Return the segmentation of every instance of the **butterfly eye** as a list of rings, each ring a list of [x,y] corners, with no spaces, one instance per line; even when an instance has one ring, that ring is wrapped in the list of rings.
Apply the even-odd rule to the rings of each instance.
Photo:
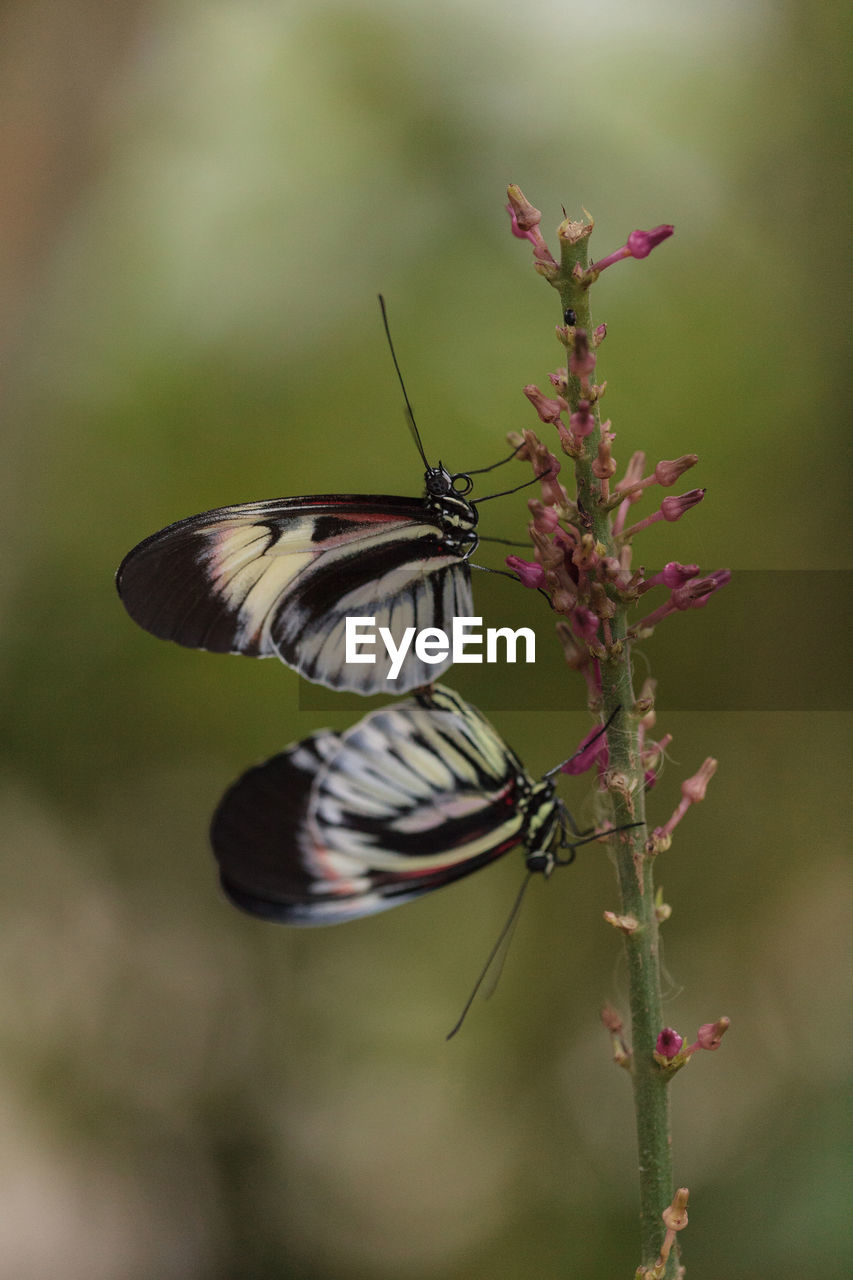
[[[463,473],[451,476],[451,481],[453,492],[460,496],[464,496],[468,494],[473,487],[473,481],[470,475]]]
[[[440,464],[439,467],[429,469],[425,477],[427,492],[433,496],[443,496],[449,493],[453,487],[453,479]]]

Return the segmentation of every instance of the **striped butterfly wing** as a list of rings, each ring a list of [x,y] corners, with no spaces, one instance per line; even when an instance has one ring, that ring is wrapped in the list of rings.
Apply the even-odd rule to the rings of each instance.
[[[398,644],[406,627],[436,626],[449,631],[452,617],[470,615],[473,609],[467,557],[476,544],[476,512],[455,495],[438,504],[394,496],[329,496],[276,500],[221,508],[174,523],[142,542],[125,557],[116,576],[119,594],[132,619],[154,635],[189,647],[261,657],[276,656],[308,678],[327,687],[367,694],[379,692],[405,693],[438,677],[451,663],[425,664],[410,650],[397,680],[389,681],[390,660],[381,641],[375,645],[375,664],[345,662],[345,617],[374,617],[376,629],[388,626]]]
[[[211,835],[223,886],[235,904],[267,919],[294,924],[334,923],[384,910],[469,875],[525,840],[531,795],[538,792],[537,811],[558,810],[551,783],[533,785],[519,761],[482,716],[450,690],[438,687],[430,698],[411,698],[372,713],[340,737],[322,735],[322,760],[316,736],[246,773],[225,795],[213,820]]]

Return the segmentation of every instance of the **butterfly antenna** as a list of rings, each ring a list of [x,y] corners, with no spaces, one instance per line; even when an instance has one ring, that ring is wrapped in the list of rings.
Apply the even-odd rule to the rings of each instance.
[[[455,1036],[460,1029],[473,1003],[501,949],[511,934],[517,920],[524,898],[527,889],[534,872],[528,870],[505,923],[482,969],[457,1021],[446,1037],[448,1041]]]
[[[384,297],[381,293],[378,296],[386,338],[396,373],[402,392],[406,408],[409,426],[416,446],[426,469],[430,468],[416,424],[412,407],[407,392],[391,336]]]
[[[530,479],[512,488],[495,494],[487,495],[478,499],[470,499],[471,505],[475,506],[485,501],[509,495],[517,492],[554,473],[550,470],[534,476]]]
[[[469,560],[468,563],[470,568],[489,573],[498,576],[503,576],[517,583],[521,582],[519,577],[514,573],[507,570],[503,570],[477,564]],[[548,594],[542,588],[536,587],[535,590],[545,599],[552,611],[554,607]],[[509,544],[512,545],[522,545],[526,546],[530,544]],[[498,539],[490,539],[493,541],[503,541]],[[481,538],[480,541],[487,540]],[[561,767],[557,765],[557,770]]]
[[[497,462],[482,468],[469,470],[459,473],[468,476],[487,473],[505,464],[513,459],[525,445],[524,441],[513,450],[511,454]]]
[[[495,536],[484,535],[480,534],[477,540],[481,543],[494,543],[530,550],[530,541],[527,542]]]
[[[576,758],[588,750],[589,746],[600,738],[605,733],[621,710],[621,706],[617,706],[610,715],[607,720],[589,740],[577,751],[565,760],[545,773],[544,777],[549,778],[559,771],[572,760]]]

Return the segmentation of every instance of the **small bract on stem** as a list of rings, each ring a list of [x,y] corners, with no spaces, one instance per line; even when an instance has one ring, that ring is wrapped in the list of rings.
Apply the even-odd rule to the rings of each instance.
[[[685,1050],[683,1037],[663,1023],[658,934],[672,910],[654,889],[654,859],[670,847],[674,831],[692,805],[702,799],[717,762],[710,757],[682,787],[682,799],[669,820],[645,834],[645,794],[653,786],[671,736],[655,741],[647,737],[655,727],[654,681],[647,681],[637,697],[632,682],[631,645],[673,614],[704,606],[731,578],[728,569],[701,575],[699,567],[672,561],[652,575],[632,566],[634,538],[659,522],[674,523],[688,515],[706,496],[703,487],[662,496],[655,510],[629,522],[630,510],[656,488],[668,489],[699,461],[692,452],[647,468],[645,452],[634,451],[620,480],[611,423],[600,414],[607,383],[597,380],[598,353],[608,328],[591,323],[590,291],[603,272],[622,260],[643,259],[674,233],[671,224],[631,233],[623,246],[591,263],[588,254],[593,221],[564,219],[557,229],[559,256],[552,254],[540,230],[541,216],[515,184],[507,190],[512,233],[531,242],[534,268],[559,293],[560,319],[555,334],[565,353],[565,363],[551,374],[548,393],[531,384],[523,389],[542,427],[557,434],[552,443],[572,462],[575,484],[567,489],[557,456],[532,428],[509,435],[519,460],[531,464],[541,483],[541,498],[529,500],[532,559],[508,556],[506,563],[525,586],[546,592],[558,616],[557,633],[569,667],[584,677],[591,711],[610,725],[572,761],[572,771],[596,767],[600,789],[610,796],[612,825],[621,831],[615,846],[620,902],[604,919],[620,932],[626,952],[632,1032],[626,1040],[620,1015],[608,1006],[602,1017],[611,1038],[614,1060],[630,1071],[634,1089],[641,1205],[641,1262],[637,1274],[658,1280],[671,1280],[680,1273],[676,1235],[686,1224],[687,1189],[674,1193],[668,1103],[669,1079],[700,1048],[716,1048],[729,1022],[723,1017],[700,1028],[696,1041]],[[661,588],[669,594],[635,622],[630,615],[642,597]]]

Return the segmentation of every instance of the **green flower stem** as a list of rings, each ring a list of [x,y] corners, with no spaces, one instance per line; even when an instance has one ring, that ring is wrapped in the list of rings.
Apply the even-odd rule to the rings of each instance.
[[[616,846],[617,874],[621,899],[619,915],[636,920],[636,927],[623,930],[628,967],[631,1021],[632,1073],[638,1142],[642,1264],[652,1266],[659,1255],[665,1232],[661,1215],[673,1198],[668,1081],[653,1057],[658,1035],[663,1026],[658,921],[655,909],[652,861],[646,856],[644,827],[623,832]],[[614,591],[610,594],[615,611],[610,621],[611,643],[600,659],[603,695],[602,717],[607,718],[617,707],[621,710],[608,730],[609,774],[615,827],[645,821],[644,771],[640,753],[627,628],[627,607]],[[562,257],[560,271],[550,282],[559,290],[562,308],[575,311],[577,329],[584,329],[591,343],[593,334],[588,289],[575,275],[575,267],[586,270],[589,225],[565,222],[560,229]],[[595,426],[575,467],[579,504],[590,520],[590,530],[606,555],[618,557],[611,518],[602,499],[601,482],[592,471],[601,435],[600,404],[593,402]],[[571,412],[576,411],[582,394],[579,379],[569,374],[567,396]],[[678,1273],[677,1247],[669,1257],[664,1276],[675,1277]]]

